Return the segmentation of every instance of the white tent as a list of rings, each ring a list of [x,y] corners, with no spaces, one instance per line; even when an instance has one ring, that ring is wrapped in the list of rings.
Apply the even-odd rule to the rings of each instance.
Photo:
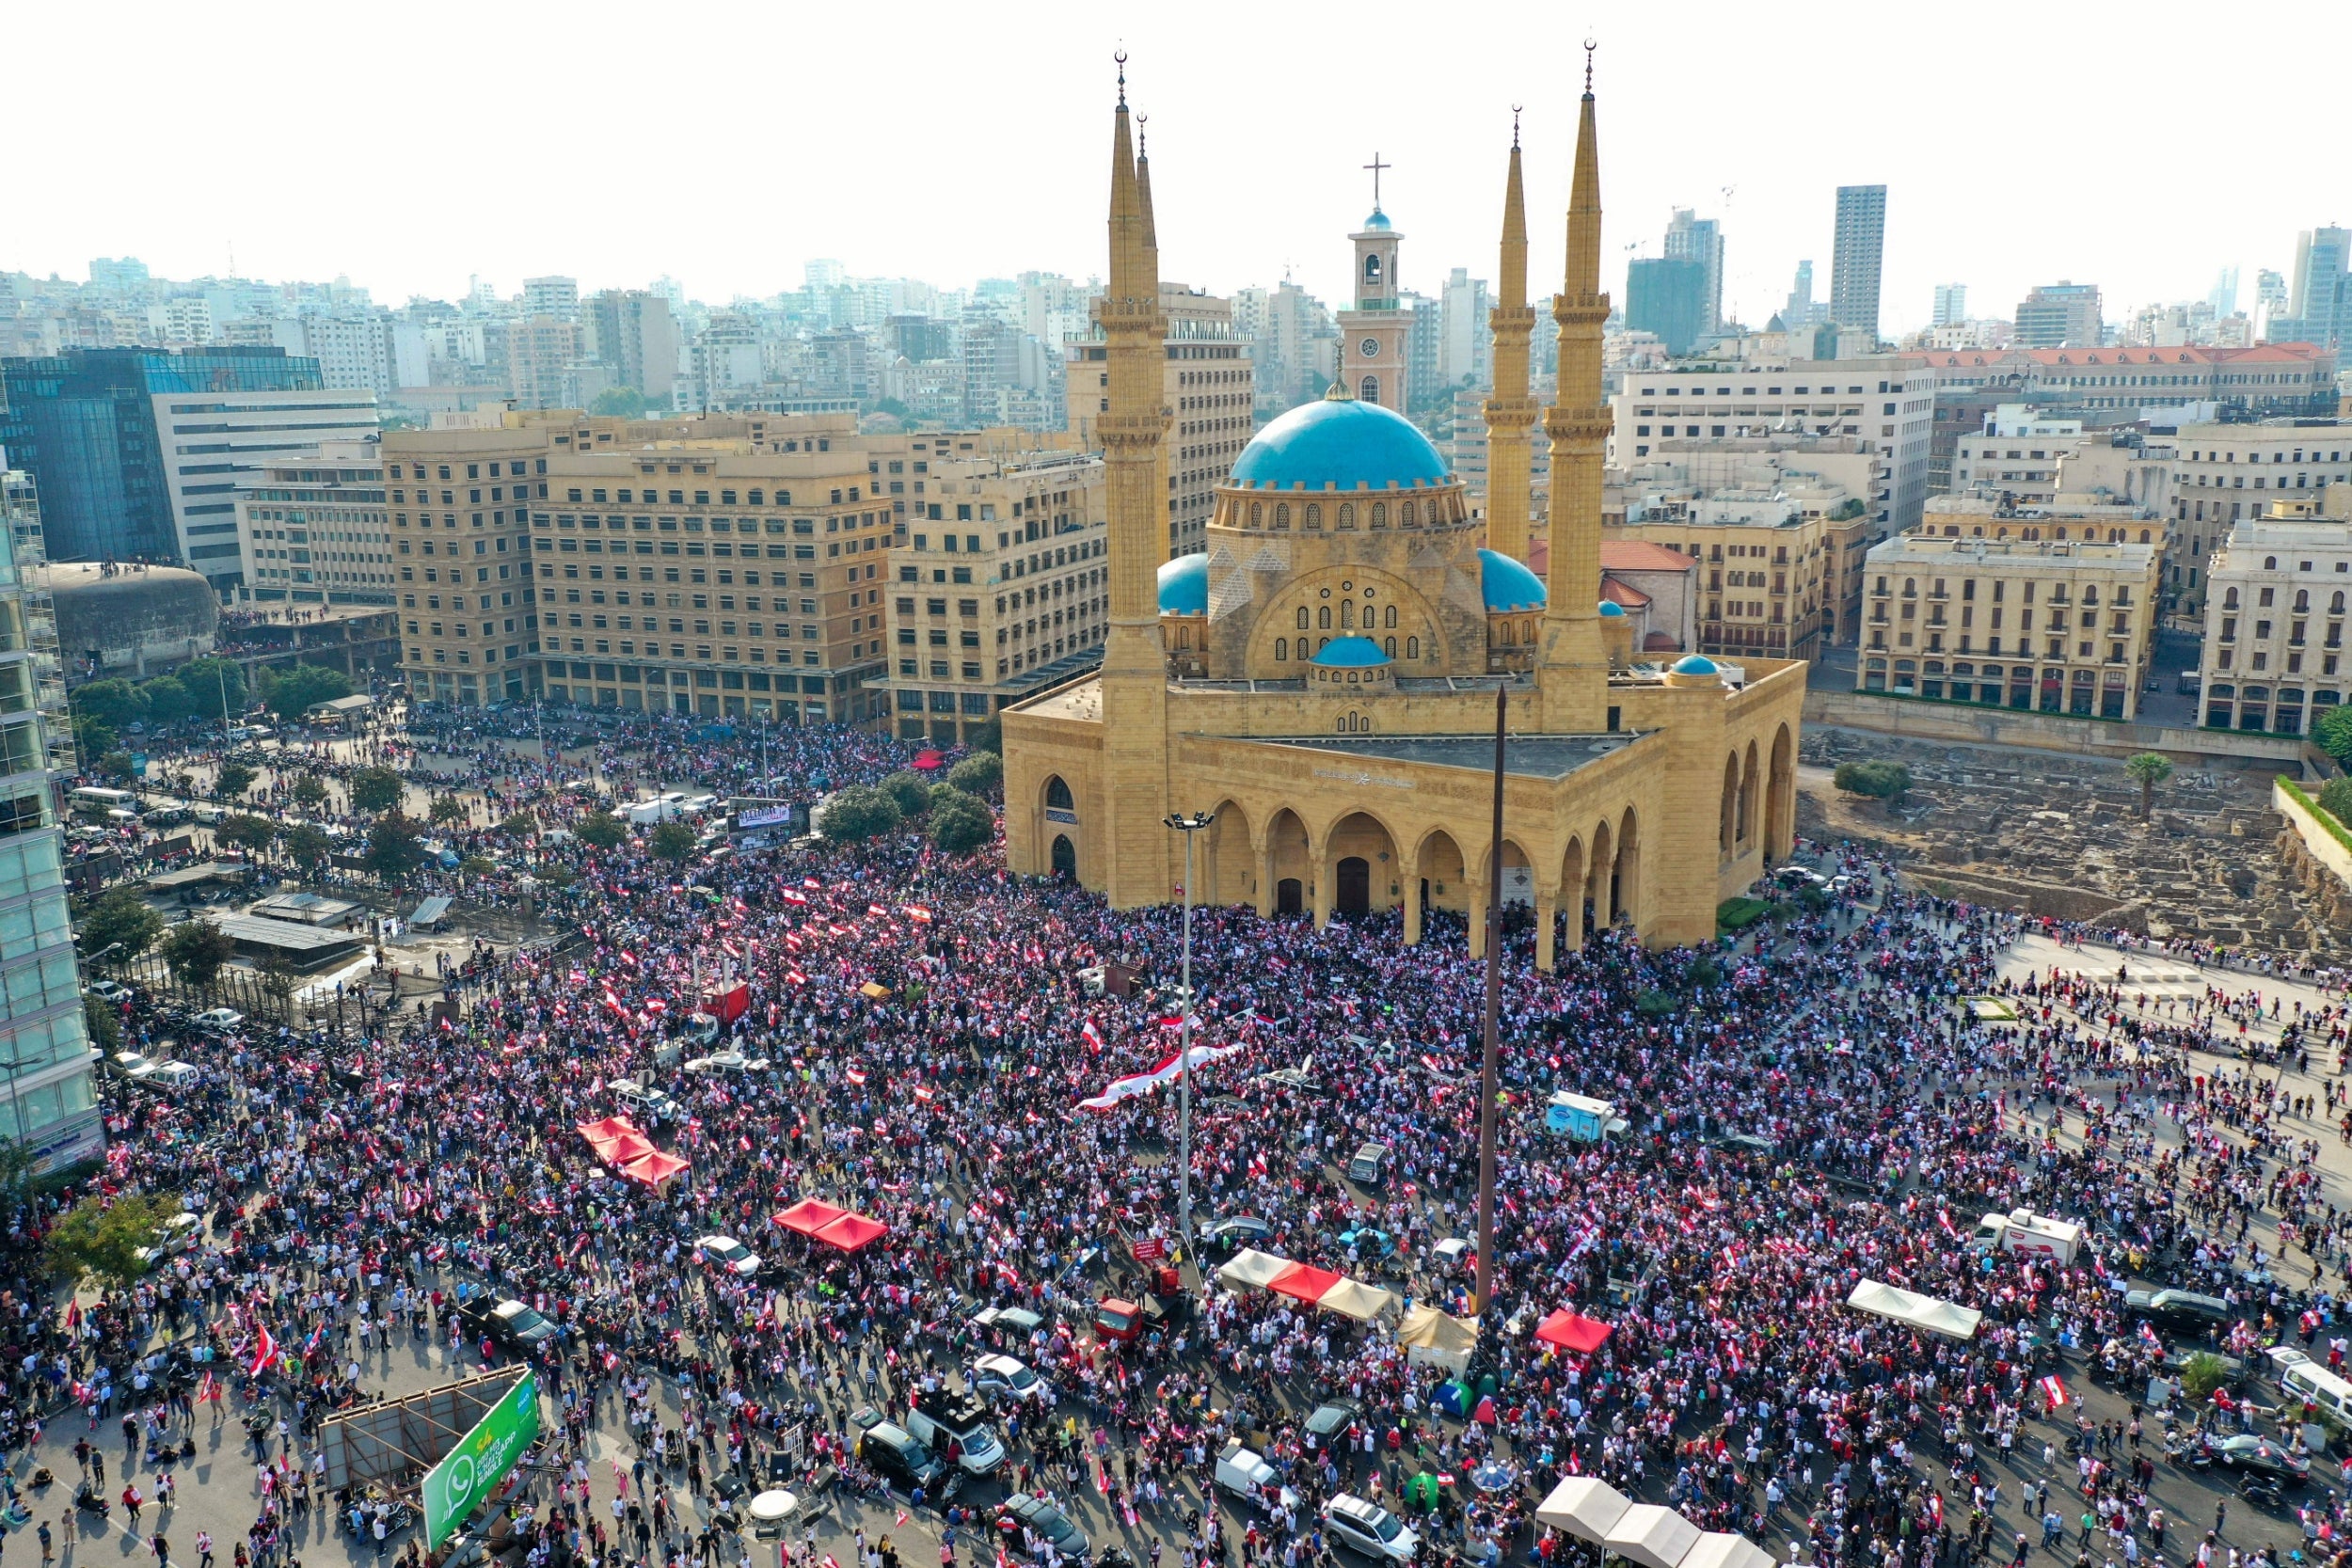
[[[1631,1505],[1629,1498],[1606,1482],[1591,1476],[1574,1476],[1562,1481],[1535,1510],[1538,1521],[1590,1543],[1600,1544]]]
[[[1436,1365],[1458,1371],[1466,1367],[1469,1354],[1478,1337],[1474,1320],[1458,1319],[1424,1303],[1406,1312],[1396,1332],[1396,1340],[1406,1348],[1407,1363]]]
[[[1681,1562],[1680,1568],[1776,1568],[1775,1559],[1740,1535],[1722,1532],[1703,1532]]]
[[[1370,1322],[1397,1308],[1400,1300],[1393,1292],[1349,1278],[1343,1278],[1314,1303],[1319,1307],[1335,1311],[1359,1322]]]
[[[1962,1342],[1975,1338],[1982,1313],[1942,1299],[1904,1291],[1879,1281],[1865,1279],[1859,1282],[1848,1298],[1848,1307]]]
[[[1678,1568],[1702,1535],[1698,1528],[1674,1510],[1657,1504],[1635,1504],[1629,1506],[1600,1541],[1603,1548],[1645,1568]]]
[[[1229,1286],[1254,1286],[1263,1288],[1293,1266],[1292,1260],[1252,1248],[1245,1248],[1237,1253],[1216,1271],[1218,1279]]]

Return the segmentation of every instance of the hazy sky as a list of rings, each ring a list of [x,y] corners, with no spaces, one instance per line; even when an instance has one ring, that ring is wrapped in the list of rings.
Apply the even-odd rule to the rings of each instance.
[[[586,290],[672,277],[709,302],[798,286],[810,257],[952,287],[1032,267],[1083,277],[1103,270],[1113,49],[1128,50],[1131,103],[1147,114],[1166,275],[1217,291],[1292,277],[1334,302],[1379,152],[1406,287],[1431,293],[1454,265],[1491,279],[1512,104],[1523,103],[1535,292],[1556,289],[1584,34],[1596,35],[1608,286],[1621,296],[1627,257],[1656,254],[1672,207],[1721,219],[1727,240],[1726,309],[1760,325],[1806,256],[1826,299],[1836,184],[1889,185],[1882,330],[1924,325],[1936,282],[1965,282],[1972,315],[2006,315],[2037,281],[2098,282],[2111,320],[2135,304],[2203,296],[2220,267],[2240,264],[2243,306],[2260,266],[2290,271],[2296,230],[2352,218],[2342,116],[2325,73],[2352,51],[2352,5],[2282,0],[2248,26],[2211,5],[1685,4],[1677,6],[898,4],[423,4],[390,6],[18,7],[10,22],[8,116],[19,137],[0,197],[0,267],[83,278],[89,257],[135,255],[167,277],[237,271],[267,279],[351,277],[384,302],[462,295],[472,273],[513,293],[527,275],[568,273]]]

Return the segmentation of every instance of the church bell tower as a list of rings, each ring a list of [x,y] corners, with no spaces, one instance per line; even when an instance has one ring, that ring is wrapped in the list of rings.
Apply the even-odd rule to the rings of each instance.
[[[1353,309],[1339,311],[1339,375],[1352,398],[1405,413],[1408,406],[1407,357],[1411,316],[1404,308],[1396,261],[1402,236],[1379,206],[1379,174],[1389,166],[1376,154],[1368,167],[1374,174],[1374,207],[1361,230],[1350,235],[1354,247]]]

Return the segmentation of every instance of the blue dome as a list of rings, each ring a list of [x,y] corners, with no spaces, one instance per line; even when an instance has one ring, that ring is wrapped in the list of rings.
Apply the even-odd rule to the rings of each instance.
[[[1162,614],[1205,615],[1207,603],[1207,556],[1202,552],[1179,557],[1161,565],[1157,570],[1158,612]]]
[[[1673,673],[1690,675],[1711,675],[1719,673],[1717,665],[1711,660],[1700,655],[1689,655],[1677,661],[1670,668]]]
[[[1376,666],[1391,662],[1375,642],[1360,635],[1335,639],[1319,651],[1311,661],[1315,665],[1327,668],[1357,668]]]
[[[1446,482],[1447,467],[1432,444],[1411,422],[1387,407],[1362,402],[1326,399],[1297,406],[1271,422],[1250,441],[1232,467],[1232,483],[1289,489],[1299,484],[1313,492],[1334,483],[1341,490],[1433,485]]]
[[[1602,600],[1597,605],[1597,613],[1603,618],[1622,618],[1625,613],[1623,608],[1612,601]]]
[[[1365,221],[1363,228],[1364,231],[1380,230],[1390,230],[1392,226],[1390,220],[1383,211],[1375,207]]]
[[[1478,551],[1485,608],[1490,613],[1543,610],[1548,599],[1544,583],[1520,562],[1492,550],[1483,548]]]

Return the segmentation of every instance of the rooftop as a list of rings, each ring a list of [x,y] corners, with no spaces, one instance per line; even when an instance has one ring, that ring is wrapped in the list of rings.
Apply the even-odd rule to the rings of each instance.
[[[1327,753],[1364,761],[1456,768],[1490,776],[1494,766],[1495,741],[1491,735],[1405,736],[1381,737],[1264,736],[1257,742]],[[1575,736],[1509,736],[1504,744],[1504,772],[1513,776],[1556,780],[1633,743],[1640,737],[1633,731]]]

